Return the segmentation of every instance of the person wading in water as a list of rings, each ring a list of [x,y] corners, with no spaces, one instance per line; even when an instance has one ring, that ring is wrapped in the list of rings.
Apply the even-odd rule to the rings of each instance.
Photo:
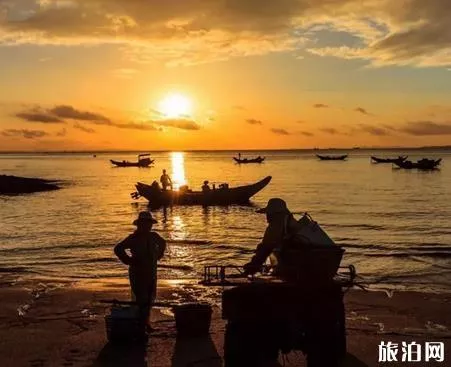
[[[162,175],[160,179],[161,185],[162,183],[163,190],[167,190],[168,187],[170,187],[172,191],[172,181],[169,175],[167,174],[165,168],[162,173]]]
[[[142,322],[146,323],[148,332],[150,329],[150,310],[156,296],[157,282],[157,262],[163,257],[166,247],[166,242],[158,233],[151,231],[153,224],[157,222],[149,212],[140,212],[138,218],[132,223],[137,227],[135,231],[121,242],[115,246],[114,251],[116,255],[122,263],[129,266],[129,278],[131,287],[134,297],[140,308],[140,315]],[[128,249],[130,254],[126,253]]]

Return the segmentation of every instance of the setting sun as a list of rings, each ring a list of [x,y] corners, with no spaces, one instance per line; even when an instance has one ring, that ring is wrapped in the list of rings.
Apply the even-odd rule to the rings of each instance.
[[[185,117],[190,115],[192,110],[192,104],[189,98],[181,94],[170,94],[160,101],[159,106],[159,111],[166,117],[172,118],[181,117]]]

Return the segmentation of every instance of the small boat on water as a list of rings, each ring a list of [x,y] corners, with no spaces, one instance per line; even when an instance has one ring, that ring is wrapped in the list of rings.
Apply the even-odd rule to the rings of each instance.
[[[257,163],[262,163],[265,159],[265,157],[258,156],[258,157],[250,159],[246,158],[239,158],[233,157],[236,163],[240,164]]]
[[[121,161],[110,160],[112,164],[118,167],[148,167],[155,161],[151,159],[150,158],[150,154],[146,153],[147,154],[139,154],[138,156],[138,160],[137,162]]]
[[[327,161],[332,160],[345,160],[348,156],[347,154],[343,155],[333,156],[326,155],[322,155],[316,154],[317,157],[321,160]]]
[[[408,169],[430,170],[432,170],[437,169],[440,164],[442,160],[441,158],[436,160],[432,159],[423,158],[423,159],[416,161],[418,162],[413,162],[409,160],[400,161],[396,161],[393,163],[399,167],[399,168]]]
[[[377,163],[394,163],[397,161],[404,161],[409,157],[407,156],[399,156],[396,158],[380,158],[373,156],[371,156],[371,158],[372,162]]]
[[[190,190],[186,187],[182,187],[178,190],[162,190],[157,183],[149,185],[139,182],[136,185],[137,192],[130,194],[133,198],[137,199],[141,196],[147,199],[152,207],[158,208],[162,206],[181,205],[201,205],[205,206],[220,205],[243,204],[248,204],[250,198],[267,186],[271,180],[271,176],[269,176],[253,184],[235,187],[228,187],[228,184],[222,184],[220,188],[212,189],[206,192],[202,191],[194,191]]]

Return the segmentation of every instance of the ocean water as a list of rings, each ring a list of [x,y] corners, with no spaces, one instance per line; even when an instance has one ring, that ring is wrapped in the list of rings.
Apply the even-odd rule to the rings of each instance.
[[[437,157],[443,158],[441,169],[433,172],[404,171],[388,165],[370,163],[369,155],[396,156],[402,152],[352,150],[347,162],[322,162],[309,151],[278,151],[243,153],[244,156],[265,155],[267,160],[261,165],[236,165],[232,160],[233,152],[156,152],[151,155],[156,160],[153,168],[113,168],[108,159],[136,159],[134,154],[82,154],[0,154],[0,173],[62,180],[62,190],[22,196],[0,196],[0,277],[69,283],[76,282],[90,286],[113,286],[127,281],[127,269],[113,255],[113,246],[133,230],[132,222],[140,211],[148,209],[146,199],[133,200],[130,195],[137,181],[150,183],[161,175],[162,168],[166,168],[176,183],[198,189],[205,179],[215,182],[228,182],[230,186],[252,183],[268,175],[273,177],[271,183],[253,198],[250,206],[208,207],[174,207],[152,212],[158,221],[154,228],[168,240],[168,250],[160,269],[160,277],[175,280],[200,280],[203,265],[228,264],[243,264],[249,260],[265,229],[265,217],[254,212],[272,197],[283,197],[297,217],[307,211],[336,242],[346,249],[342,265],[354,264],[363,281],[373,288],[404,289],[451,292],[451,151],[404,151],[410,158]]]

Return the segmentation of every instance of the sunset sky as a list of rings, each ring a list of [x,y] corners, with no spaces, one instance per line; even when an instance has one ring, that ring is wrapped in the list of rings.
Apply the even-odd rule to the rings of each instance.
[[[451,7],[448,0],[106,0],[0,0],[0,150],[97,150],[124,149],[149,150],[302,148],[323,147],[445,145],[451,142]]]

